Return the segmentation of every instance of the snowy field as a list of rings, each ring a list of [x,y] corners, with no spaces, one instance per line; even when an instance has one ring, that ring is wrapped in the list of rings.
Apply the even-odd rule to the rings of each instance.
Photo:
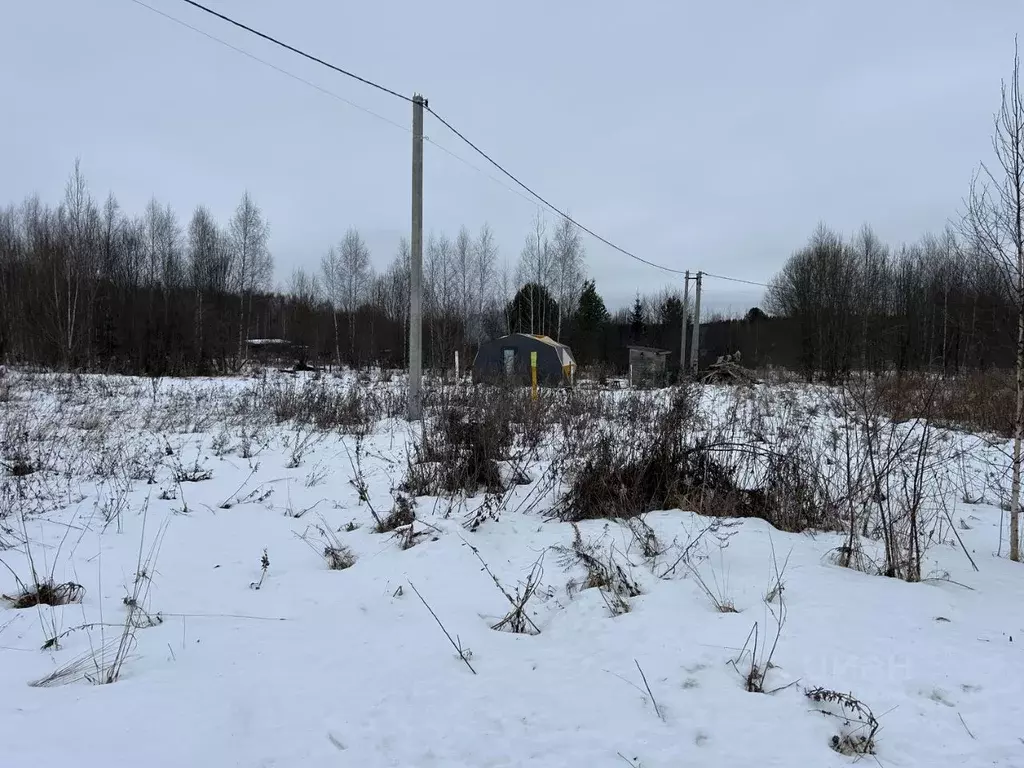
[[[595,430],[619,437],[628,451],[665,413],[648,409],[673,394],[591,394],[606,401],[599,418],[563,403],[561,417],[517,428],[490,490],[437,489],[452,454],[426,451],[418,429],[399,418],[403,404],[398,382],[289,376],[182,381],[8,373],[0,384],[0,766],[338,768],[348,766],[844,766],[865,760],[883,766],[1024,766],[1024,567],[1006,560],[999,505],[1005,495],[1006,444],[983,436],[934,431],[921,451],[904,441],[900,469],[889,468],[892,487],[854,494],[850,477],[894,455],[893,441],[920,438],[920,424],[878,427],[885,452],[866,458],[855,420],[838,410],[832,392],[785,386],[759,387],[755,392],[707,387],[691,397],[702,424],[690,436],[714,431],[720,444],[780,446],[779,452],[822,464],[819,492],[835,507],[841,530],[784,532],[757,518],[718,519],[675,508],[634,519],[562,521]],[[900,539],[893,546],[918,553],[920,581],[882,576],[887,528]],[[736,475],[757,489],[762,452]],[[441,414],[458,396],[440,393],[431,414]]]

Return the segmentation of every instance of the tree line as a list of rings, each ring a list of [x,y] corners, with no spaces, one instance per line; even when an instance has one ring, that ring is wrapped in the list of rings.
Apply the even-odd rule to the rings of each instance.
[[[269,224],[254,199],[246,192],[226,225],[199,204],[183,226],[170,206],[151,199],[139,216],[123,211],[112,193],[98,205],[77,162],[54,208],[33,197],[0,210],[0,358],[10,362],[129,373],[193,375],[233,371],[248,357],[250,339],[281,338],[299,345],[304,362],[335,365],[403,367],[407,359],[410,248],[403,238],[388,265],[379,271],[361,234],[352,227],[324,251],[318,269],[296,268],[274,289]],[[762,308],[739,320],[703,318],[700,362],[741,350],[748,365],[768,364],[802,370],[807,377],[835,381],[855,370],[936,370],[951,372],[1014,364],[1017,312],[1013,287],[1005,269],[961,232],[951,229],[893,249],[866,226],[847,240],[822,224],[771,280]],[[580,364],[623,369],[627,343],[668,348],[676,366],[685,305],[677,288],[666,288],[611,313],[586,269],[586,252],[578,227],[561,218],[552,229],[539,213],[513,266],[503,259],[491,227],[428,235],[424,244],[424,356],[430,369],[451,369],[457,351],[465,369],[481,341],[515,331],[548,335],[571,345]]]
[[[811,378],[818,376],[833,382],[855,371],[935,371],[948,373],[1013,365],[1017,310],[1003,268],[950,226],[939,236],[927,235],[917,242],[893,248],[882,242],[868,225],[848,240],[821,224],[804,247],[794,253],[769,285],[764,306],[771,314],[791,319],[800,341],[793,362]]]
[[[251,339],[285,339],[301,347],[305,362],[401,367],[407,358],[410,248],[403,238],[390,262],[378,272],[363,237],[352,227],[323,252],[318,269],[296,268],[275,288],[269,224],[255,200],[245,192],[227,224],[219,223],[206,206],[198,205],[184,225],[170,206],[152,198],[140,215],[124,211],[112,192],[100,204],[91,194],[80,165],[76,161],[60,201],[52,207],[35,196],[0,209],[0,360],[59,368],[147,374],[207,374],[236,370],[249,354]],[[501,258],[494,233],[486,223],[473,233],[463,227],[454,238],[442,233],[429,234],[424,245],[424,345],[427,366],[450,369],[457,351],[468,362],[481,340],[517,331],[550,335],[575,347],[581,363],[617,365],[625,342],[663,343],[672,334],[677,348],[682,315],[680,297],[668,291],[638,300],[635,307],[612,316],[585,269],[586,255],[580,232],[572,223],[561,219],[553,229],[539,213],[513,266]]]

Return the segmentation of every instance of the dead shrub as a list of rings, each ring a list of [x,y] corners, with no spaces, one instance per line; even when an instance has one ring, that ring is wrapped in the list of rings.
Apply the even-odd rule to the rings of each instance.
[[[452,408],[443,411],[424,428],[423,438],[411,457],[403,489],[415,496],[442,495],[463,492],[470,497],[482,490],[492,493],[504,490],[505,486],[499,462],[509,458],[514,437],[511,425],[503,413],[477,408],[470,409]]]
[[[820,687],[804,690],[806,697],[819,705],[817,712],[840,720],[842,724],[839,733],[831,738],[830,745],[834,751],[847,756],[855,756],[874,755],[876,751],[876,738],[880,725],[870,708],[851,694],[838,692]]]
[[[38,468],[31,458],[24,454],[16,454],[9,459],[0,463],[11,477],[26,477],[33,474],[38,471]]]
[[[80,603],[86,590],[82,585],[72,582],[56,583],[51,579],[45,578],[31,584],[26,584],[18,580],[18,592],[12,596],[4,594],[2,598],[10,604],[12,608],[18,609],[29,608],[41,605],[56,606]]]
[[[294,422],[301,425],[311,426],[323,431],[338,430],[348,433],[368,433],[379,417],[381,407],[367,390],[355,385],[344,389],[329,385],[328,379],[307,379],[300,387],[293,381],[271,384],[263,381],[245,394],[245,409],[272,413],[276,423]]]
[[[993,369],[939,378],[933,374],[905,373],[874,377],[870,382],[881,408],[890,418],[902,422],[927,416],[938,426],[975,432],[993,433],[1005,438],[1012,437],[1015,414],[1015,385],[1012,372]]]
[[[414,501],[400,493],[395,495],[393,508],[387,515],[380,519],[375,526],[376,533],[390,533],[405,526],[411,526],[416,518]]]
[[[567,570],[582,566],[586,573],[582,583],[572,578],[566,586],[570,598],[579,591],[594,588],[598,589],[612,617],[630,612],[632,606],[629,600],[642,594],[642,590],[630,573],[631,564],[627,562],[625,567],[618,562],[614,546],[610,546],[607,551],[603,551],[598,543],[591,541],[584,541],[578,526],[573,523],[574,532],[573,541],[569,547],[558,545],[552,548],[559,556],[559,565]]]
[[[353,566],[357,560],[354,554],[328,524],[325,519],[321,517],[318,523],[307,528],[300,537],[313,551],[321,555],[330,570],[344,570]]]
[[[186,465],[179,463],[174,467],[173,475],[175,482],[179,484],[187,482],[194,483],[210,480],[213,476],[212,470],[200,465],[200,458],[197,456],[192,465]]]
[[[543,575],[543,553],[533,565],[524,583],[511,592],[504,586],[482,557],[478,549],[464,540],[466,544],[481,563],[483,569],[491,578],[495,585],[512,607],[503,619],[492,625],[492,629],[499,631],[506,631],[516,634],[538,635],[542,631],[528,614],[527,605],[540,586]]]
[[[926,381],[928,389],[904,390],[897,376],[883,383],[855,379],[837,394],[837,407],[846,420],[847,441],[852,444],[849,475],[853,480],[847,481],[847,496],[850,501],[847,542],[837,550],[836,562],[841,565],[914,582],[921,581],[925,550],[932,544],[942,540],[942,520],[949,521],[944,499],[946,484],[951,482],[956,461],[963,458],[963,449],[935,429],[936,415],[942,408],[944,381],[933,377]],[[884,544],[884,563],[874,563],[863,552],[859,537],[879,538]],[[895,421],[888,413],[899,401],[905,412],[915,412],[908,422]]]
[[[738,410],[727,419],[728,428],[713,429],[701,422],[693,390],[687,386],[671,390],[668,397],[637,394],[622,399],[611,425],[596,430],[568,453],[569,487],[551,513],[564,521],[603,518],[632,518],[654,510],[684,509],[715,517],[758,517],[785,531],[837,528],[838,514],[821,476],[813,444],[797,435],[773,436],[773,442],[750,440],[744,413]]]

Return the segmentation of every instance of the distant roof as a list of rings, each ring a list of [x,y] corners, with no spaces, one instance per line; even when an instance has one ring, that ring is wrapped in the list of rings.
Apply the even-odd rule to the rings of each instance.
[[[523,333],[515,332],[498,338],[501,339],[506,339],[518,336],[533,339],[559,350],[569,350],[568,346],[553,339],[546,335]]]
[[[558,348],[562,348],[567,346],[550,338],[549,336],[537,334],[521,334],[523,335],[530,336],[535,339],[551,346]]]
[[[627,349],[653,353],[661,355],[667,355],[672,354],[671,350],[668,350],[645,346],[639,345],[627,345]]]

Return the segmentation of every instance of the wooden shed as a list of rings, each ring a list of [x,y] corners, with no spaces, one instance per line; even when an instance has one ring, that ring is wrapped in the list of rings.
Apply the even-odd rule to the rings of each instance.
[[[670,351],[646,346],[628,345],[628,362],[631,380],[635,383],[656,381],[665,377],[667,369],[667,361]]]

